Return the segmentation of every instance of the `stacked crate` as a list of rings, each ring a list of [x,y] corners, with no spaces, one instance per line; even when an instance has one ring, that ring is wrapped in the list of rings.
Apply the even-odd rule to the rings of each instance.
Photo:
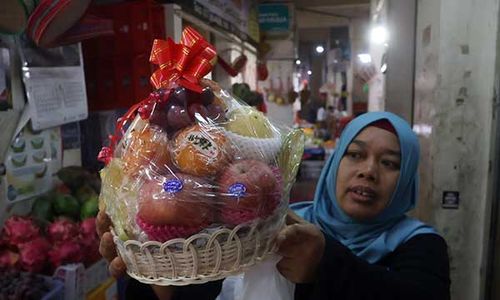
[[[114,35],[87,40],[82,43],[87,89],[88,102],[90,111],[108,110],[122,108],[127,108],[146,97],[152,90],[149,80],[152,70],[149,60],[151,47],[154,39],[158,38],[165,39],[165,31],[163,7],[150,1],[128,1],[115,4],[101,5],[96,5],[90,8],[90,13],[113,20]]]

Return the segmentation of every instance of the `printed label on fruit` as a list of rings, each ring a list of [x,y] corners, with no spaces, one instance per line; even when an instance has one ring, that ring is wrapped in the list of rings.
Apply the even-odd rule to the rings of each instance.
[[[235,183],[229,187],[228,193],[232,196],[237,197],[241,197],[245,195],[246,191],[246,186],[243,184],[239,183]]]
[[[204,134],[201,134],[203,133],[196,131],[192,131],[194,132],[190,132],[187,136],[187,140],[200,152],[204,155],[213,158],[217,157],[219,152],[217,144],[211,139]]]
[[[164,181],[163,187],[166,192],[171,193],[176,193],[182,190],[183,188],[183,184],[181,180],[177,179],[171,179],[165,182]]]

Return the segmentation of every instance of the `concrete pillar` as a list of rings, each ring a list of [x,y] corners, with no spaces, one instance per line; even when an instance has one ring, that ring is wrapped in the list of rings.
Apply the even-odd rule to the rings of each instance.
[[[414,129],[419,134],[422,152],[420,170],[420,202],[416,211],[418,217],[434,225],[448,242],[451,261],[452,299],[461,300],[485,299],[485,278],[491,209],[491,189],[499,184],[487,179],[491,176],[490,161],[495,155],[491,150],[493,118],[492,102],[494,98],[497,52],[499,0],[478,2],[463,0],[418,0],[416,38],[414,122]],[[459,202],[457,209],[446,209],[442,207],[443,196],[446,191],[459,192]]]

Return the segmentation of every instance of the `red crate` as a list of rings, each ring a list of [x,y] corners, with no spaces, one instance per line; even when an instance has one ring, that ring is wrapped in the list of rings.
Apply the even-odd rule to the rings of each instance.
[[[113,14],[113,21],[115,34],[114,37],[113,49],[111,54],[114,56],[123,55],[131,55],[133,52],[133,43],[135,43],[132,36],[131,19],[132,15],[128,4],[124,3],[112,8]],[[107,45],[102,45],[105,47]]]
[[[151,48],[151,27],[150,20],[149,7],[148,3],[142,2],[133,2],[129,4],[128,8],[131,17],[130,22],[130,31],[133,43],[132,44],[132,49],[134,54],[140,54],[149,51]]]
[[[133,61],[133,75],[134,97],[135,95],[134,103],[140,101],[148,96],[154,89],[150,83],[150,77],[152,73],[151,65],[149,62],[149,55],[144,54],[135,57]]]
[[[88,59],[84,60],[84,69],[85,77],[86,91],[88,102],[96,102],[98,98],[98,94],[97,87],[98,89],[97,74],[97,65],[95,61],[96,60]]]
[[[95,59],[99,57],[99,38],[93,38],[82,41],[82,54],[85,61],[91,60]]]
[[[126,108],[130,106],[134,103],[134,89],[132,77],[133,73],[133,69],[129,59],[124,57],[120,58],[116,58],[113,60],[114,66],[115,97],[113,101],[114,105],[113,109],[114,108]]]
[[[114,102],[116,97],[115,92],[115,78],[113,60],[103,60],[105,59],[97,61],[98,66],[97,69],[97,97],[96,102],[89,103],[89,107],[91,111],[102,110],[107,110],[112,109],[116,107]]]
[[[161,5],[156,5],[152,4],[150,10],[150,18],[152,30],[152,39],[166,39],[165,19],[164,12],[164,7]]]

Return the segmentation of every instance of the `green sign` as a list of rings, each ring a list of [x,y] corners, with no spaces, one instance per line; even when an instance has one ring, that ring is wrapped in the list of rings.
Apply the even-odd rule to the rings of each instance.
[[[289,31],[290,26],[290,22],[289,7],[287,4],[259,4],[259,24],[260,30],[267,32],[282,32]]]

